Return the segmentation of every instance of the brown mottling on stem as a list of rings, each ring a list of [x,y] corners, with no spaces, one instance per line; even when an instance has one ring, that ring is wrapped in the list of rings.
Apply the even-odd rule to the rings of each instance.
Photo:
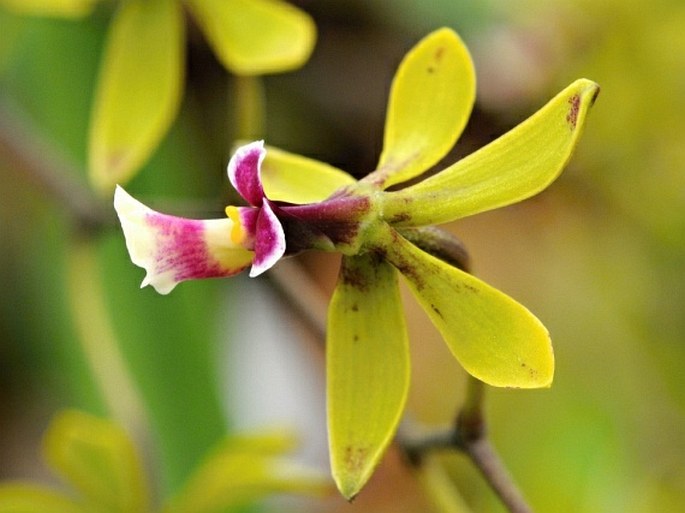
[[[366,253],[367,260],[362,263],[352,258],[344,258],[340,272],[340,279],[342,283],[363,292],[367,291],[371,282],[383,257],[373,252]]]
[[[351,311],[356,312],[359,310],[358,304],[356,303],[355,303],[350,307]]]
[[[397,224],[406,222],[411,220],[411,216],[412,215],[407,212],[400,212],[395,214],[387,221],[391,224]]]
[[[568,99],[568,103],[570,104],[570,108],[566,118],[567,122],[573,131],[576,127],[580,106],[580,97],[577,93]]]

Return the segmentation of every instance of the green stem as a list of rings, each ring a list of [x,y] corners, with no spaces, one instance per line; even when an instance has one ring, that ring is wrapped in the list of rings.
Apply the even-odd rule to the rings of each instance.
[[[148,422],[143,404],[127,368],[114,331],[105,301],[100,277],[102,273],[98,263],[95,240],[91,237],[76,237],[68,253],[68,270],[67,274],[70,308],[80,344],[88,364],[98,385],[110,414],[140,442],[142,447],[147,445],[149,435]]]
[[[235,126],[236,139],[249,141],[263,138],[265,133],[266,106],[264,90],[262,79],[258,76],[234,76],[235,113],[236,127]]]

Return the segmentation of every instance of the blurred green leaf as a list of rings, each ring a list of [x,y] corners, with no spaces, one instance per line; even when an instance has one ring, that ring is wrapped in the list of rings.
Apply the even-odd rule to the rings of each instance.
[[[0,485],[0,513],[88,513],[88,510],[79,505],[70,498],[64,494],[53,491],[41,486],[31,484],[19,483],[10,484],[4,483]]]
[[[90,13],[93,7],[98,0],[0,0],[0,6],[4,7],[22,15],[54,16],[75,17],[81,17]]]

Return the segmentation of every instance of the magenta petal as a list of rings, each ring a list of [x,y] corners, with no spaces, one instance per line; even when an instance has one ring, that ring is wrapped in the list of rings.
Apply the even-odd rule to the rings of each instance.
[[[271,207],[268,200],[265,200],[258,217],[256,228],[256,235],[254,243],[254,250],[255,254],[249,276],[254,277],[264,272],[270,268],[284,255],[286,247],[285,236],[283,228],[280,222]]]
[[[231,183],[244,199],[254,206],[262,206],[264,194],[261,178],[261,164],[265,156],[266,152],[263,141],[256,141],[238,148],[230,160],[228,166],[228,175]]]

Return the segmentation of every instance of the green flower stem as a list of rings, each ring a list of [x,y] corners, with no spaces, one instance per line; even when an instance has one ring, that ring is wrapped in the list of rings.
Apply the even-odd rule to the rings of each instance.
[[[265,133],[266,105],[262,79],[258,76],[234,76],[234,83],[235,109],[235,123],[236,130],[235,135],[235,139],[249,141],[263,138]]]
[[[102,273],[97,260],[97,248],[93,237],[75,237],[68,255],[68,271],[67,275],[70,306],[79,341],[88,364],[99,387],[108,410],[120,425],[125,426],[135,439],[144,443],[148,441],[149,426],[142,401],[127,368],[111,323],[100,278]]]

